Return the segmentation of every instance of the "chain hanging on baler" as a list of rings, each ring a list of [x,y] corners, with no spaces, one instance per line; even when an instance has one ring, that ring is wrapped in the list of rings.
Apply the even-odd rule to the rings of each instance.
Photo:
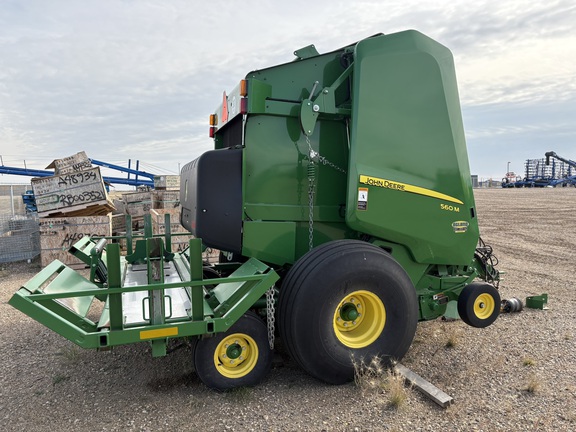
[[[305,135],[307,145],[309,152],[308,157],[309,161],[308,168],[308,189],[309,211],[309,250],[313,250],[313,221],[314,201],[315,183],[317,170],[317,166],[316,162],[319,162],[345,174],[346,174],[346,170],[343,169],[331,162],[312,148],[311,142],[309,136]]]
[[[313,249],[313,223],[314,201],[314,195],[316,172],[316,164],[311,160],[308,165],[308,187],[309,221],[309,251]]]
[[[266,305],[267,321],[268,337],[270,349],[272,350],[274,349],[275,335],[275,287],[274,285],[268,289],[266,293]]]

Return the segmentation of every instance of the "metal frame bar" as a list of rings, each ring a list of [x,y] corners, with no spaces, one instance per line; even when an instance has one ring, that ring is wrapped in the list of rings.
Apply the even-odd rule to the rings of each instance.
[[[47,282],[54,283],[61,272],[68,268],[59,261],[53,262],[21,288],[8,303],[83,348],[103,348],[145,341],[153,341],[153,356],[166,355],[166,343],[169,338],[199,336],[226,331],[250,308],[254,305],[280,277],[266,265],[252,258],[228,277],[209,279],[210,284],[219,284],[214,288],[215,308],[210,307],[205,299],[204,281],[202,274],[202,243],[200,239],[191,239],[189,245],[190,280],[165,284],[162,279],[141,286],[121,287],[125,263],[121,260],[119,244],[111,243],[106,246],[108,275],[107,287],[99,288],[93,283],[94,289],[85,286],[81,289],[55,286],[52,293],[38,293]],[[122,293],[145,291],[153,293],[171,288],[185,288],[190,290],[192,310],[188,319],[163,319],[155,323],[130,327],[124,325]],[[107,299],[104,314],[109,313],[109,328],[98,328],[98,324],[68,309],[56,300],[90,296]]]

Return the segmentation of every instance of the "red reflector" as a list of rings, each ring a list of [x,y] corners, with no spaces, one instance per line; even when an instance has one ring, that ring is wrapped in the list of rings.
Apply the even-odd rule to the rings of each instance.
[[[215,133],[217,128],[213,126],[214,127],[210,127],[209,132],[209,137],[212,138],[214,137]]]
[[[224,123],[228,121],[228,101],[227,96],[225,91],[223,94],[222,111],[221,118],[221,122]]]
[[[241,98],[240,101],[240,110],[241,114],[246,114],[247,112],[247,105],[248,99],[246,98]]]

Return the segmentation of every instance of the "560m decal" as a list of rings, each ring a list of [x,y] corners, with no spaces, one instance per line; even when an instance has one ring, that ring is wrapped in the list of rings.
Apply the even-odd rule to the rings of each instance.
[[[434,198],[458,204],[464,204],[461,200],[432,190],[413,185],[398,182],[390,180],[372,177],[364,175],[360,175],[360,179],[359,182],[363,184],[389,189],[417,194]]]

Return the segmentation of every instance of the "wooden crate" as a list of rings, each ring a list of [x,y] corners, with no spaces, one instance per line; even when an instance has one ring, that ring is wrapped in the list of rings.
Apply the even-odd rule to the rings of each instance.
[[[220,250],[215,249],[211,248],[207,248],[203,254],[203,259],[213,264],[219,262],[219,260]]]
[[[119,199],[113,199],[113,204],[115,208],[116,209],[114,213],[117,214],[126,214],[126,204],[123,200]]]
[[[114,209],[112,202],[108,198],[100,172],[99,167],[88,170],[67,174],[32,179],[32,186],[36,201],[39,217],[63,217],[97,215],[105,215]]]
[[[52,218],[40,218],[40,236],[41,264],[43,267],[57,259],[70,266],[75,267],[84,267],[84,263],[68,252],[69,247],[73,245],[78,240],[86,236],[110,236],[112,231],[111,222],[111,214],[103,216],[95,216]]]
[[[180,210],[180,191],[156,190],[152,192],[152,209],[176,209]]]
[[[180,233],[187,233],[188,231],[179,223],[180,213],[180,209],[151,209],[150,213],[152,221],[153,234],[166,234],[165,214],[170,214],[170,228],[171,234]],[[189,240],[192,236],[192,234],[185,236],[180,236],[172,237],[172,252],[180,252],[188,246]]]
[[[124,214],[112,214],[111,219],[111,230],[113,234],[118,232],[125,231],[126,231],[126,215]]]
[[[163,175],[161,176],[154,176],[154,188],[158,190],[180,190],[180,176],[176,175]]]
[[[180,223],[180,209],[151,209],[150,212],[151,217],[153,226],[153,234],[163,234],[166,232],[165,215],[168,214],[170,215],[170,227],[172,233],[181,232],[188,232]]]
[[[153,234],[166,234],[165,214],[170,214],[170,228],[171,234],[180,233],[188,233],[188,230],[181,225],[179,221],[180,213],[180,209],[151,209],[150,211],[153,228]],[[188,246],[190,238],[194,236],[190,233],[189,235],[172,237],[172,252],[179,252],[183,250]],[[219,258],[219,250],[208,248],[203,254],[204,259],[211,263],[217,263]]]
[[[125,203],[124,209],[125,213],[130,215],[134,217],[143,217],[143,215],[148,214],[152,206],[152,196],[150,191],[143,192],[136,192],[126,193],[122,195],[123,199]]]
[[[152,201],[142,202],[127,203],[125,209],[127,214],[133,216],[133,219],[137,217],[138,218],[142,218],[146,214],[152,209]]]
[[[135,192],[123,193],[122,196],[123,201],[127,204],[131,203],[146,202],[150,202],[152,198],[151,197],[151,192],[149,191],[144,191],[142,192]]]
[[[52,163],[45,168],[48,169],[53,168],[56,175],[67,174],[84,170],[92,168],[92,164],[84,151],[81,151],[71,156],[60,159],[57,159],[51,162]]]

